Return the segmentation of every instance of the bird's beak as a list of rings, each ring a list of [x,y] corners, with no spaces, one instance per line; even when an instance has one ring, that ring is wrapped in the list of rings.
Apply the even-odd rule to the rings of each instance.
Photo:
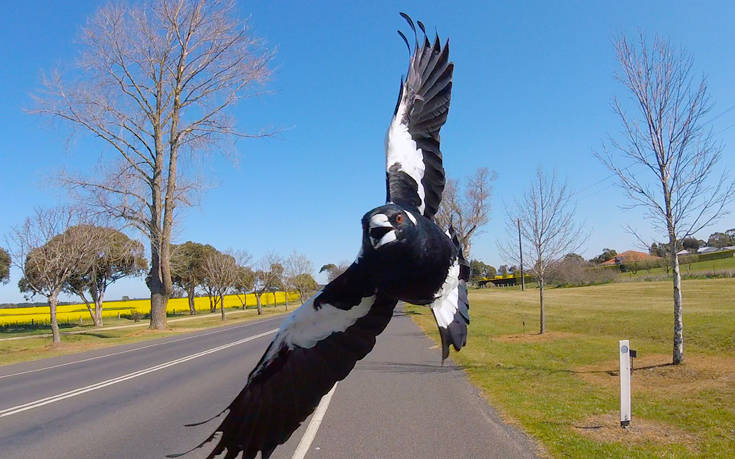
[[[381,248],[380,247],[396,240],[396,235],[395,230],[385,214],[376,214],[371,217],[369,223],[369,235],[371,243],[375,249]]]

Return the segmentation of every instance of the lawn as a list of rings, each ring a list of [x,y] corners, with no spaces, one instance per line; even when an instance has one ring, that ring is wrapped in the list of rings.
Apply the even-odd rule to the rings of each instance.
[[[263,308],[263,315],[258,316],[256,310],[226,309],[226,321],[221,321],[220,312],[200,314],[189,320],[177,320],[169,318],[169,328],[164,331],[152,331],[147,328],[147,320],[141,322],[141,326],[110,329],[110,327],[133,324],[133,321],[125,319],[109,319],[105,321],[106,327],[98,328],[87,325],[80,327],[62,328],[62,344],[52,347],[51,337],[27,338],[18,340],[0,341],[0,366],[8,364],[80,352],[128,343],[162,338],[201,329],[218,327],[286,313],[283,305]],[[0,332],[0,338],[11,338],[29,335],[27,331],[13,332]],[[63,332],[75,332],[75,334],[67,334]],[[297,306],[291,305],[289,311]]]
[[[555,457],[731,457],[735,447],[735,282],[731,278],[684,281],[685,364],[678,366],[671,365],[673,322],[671,282],[629,282],[587,287],[547,290],[547,334],[538,335],[538,290],[496,289],[473,290],[470,294],[472,323],[467,347],[459,353],[452,353],[452,358],[465,368],[471,379],[508,421],[518,424],[541,443],[545,452]],[[631,429],[626,431],[619,427],[618,343],[619,339],[630,339],[632,348],[638,351],[633,377],[633,419]],[[424,308],[408,306],[415,319],[436,341],[438,336],[430,311]]]
[[[681,275],[685,278],[689,276],[696,277],[726,277],[725,273],[732,273],[735,269],[735,257],[728,257],[713,260],[688,263],[681,263],[680,268]],[[631,272],[621,273],[621,280],[644,280],[650,278],[658,280],[662,280],[669,277],[671,272],[667,273],[665,268],[661,267],[646,269],[640,269],[635,272]]]

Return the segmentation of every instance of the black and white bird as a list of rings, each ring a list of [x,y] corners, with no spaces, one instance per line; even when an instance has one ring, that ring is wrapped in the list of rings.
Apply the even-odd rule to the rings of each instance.
[[[366,213],[362,219],[362,245],[358,257],[348,269],[287,317],[263,356],[248,377],[247,384],[226,410],[227,414],[210,438],[201,445],[216,442],[210,458],[224,453],[226,458],[236,457],[242,450],[244,458],[254,458],[260,450],[263,458],[268,458],[276,447],[286,441],[336,383],[348,375],[356,363],[372,350],[377,336],[386,328],[398,301],[431,306],[440,331],[442,346],[442,361],[448,356],[450,345],[458,350],[465,345],[469,318],[466,282],[469,274],[469,266],[451,229],[445,233],[433,220],[441,200],[445,179],[440,149],[439,132],[446,120],[451,98],[453,63],[449,62],[448,40],[442,47],[438,35],[431,43],[422,23],[418,21],[423,37],[420,41],[414,23],[407,15],[401,13],[414,32],[415,41],[405,81],[401,81],[399,96],[386,138],[386,175],[387,203]],[[398,31],[409,47],[407,37]]]

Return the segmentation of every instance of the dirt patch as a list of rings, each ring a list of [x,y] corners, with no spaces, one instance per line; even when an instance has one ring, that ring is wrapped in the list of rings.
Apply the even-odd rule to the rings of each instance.
[[[522,334],[514,334],[497,336],[491,339],[502,342],[526,342],[530,343],[551,341],[559,339],[576,337],[580,336],[579,334],[566,332],[546,332],[543,334],[534,333]]]
[[[671,355],[647,355],[634,360],[634,368],[631,380],[633,391],[653,391],[670,395],[679,394],[690,394],[705,390],[715,389],[730,392],[735,392],[735,358],[729,357],[695,355],[689,354],[682,365],[671,365]],[[619,361],[615,360],[578,368],[578,373],[585,381],[598,385],[617,387],[619,383]]]
[[[696,438],[690,434],[670,425],[635,417],[628,428],[622,428],[620,424],[619,415],[615,413],[609,413],[592,417],[577,423],[572,427],[574,431],[599,442],[612,443],[639,443],[652,442],[662,444],[671,444],[684,445],[691,449],[696,449]]]

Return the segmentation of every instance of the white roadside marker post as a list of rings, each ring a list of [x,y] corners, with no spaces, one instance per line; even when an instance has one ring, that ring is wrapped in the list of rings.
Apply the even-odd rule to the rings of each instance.
[[[629,427],[631,419],[631,392],[630,381],[631,377],[630,364],[630,357],[629,340],[619,340],[620,372],[620,421],[621,427],[625,428]]]

